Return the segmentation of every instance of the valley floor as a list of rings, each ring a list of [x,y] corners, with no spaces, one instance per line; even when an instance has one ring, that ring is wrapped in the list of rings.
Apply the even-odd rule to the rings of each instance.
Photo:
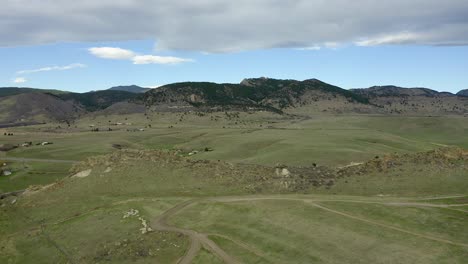
[[[16,145],[32,141],[32,146],[22,147],[0,154],[1,169],[10,171],[12,175],[0,176],[0,194],[24,189],[22,193],[0,198],[0,263],[425,263],[465,263],[468,256],[468,125],[465,117],[340,116],[315,116],[289,119],[267,113],[212,113],[201,116],[196,113],[168,113],[143,116],[86,116],[69,127],[61,123],[0,129],[0,143]],[[13,132],[14,136],[3,136],[4,132]],[[35,145],[46,141],[53,144]]]
[[[54,222],[30,224],[24,229],[14,233],[3,234],[0,243],[2,253],[0,259],[4,263],[27,263],[35,259],[34,263],[49,263],[52,259],[59,263],[82,263],[101,262],[124,263],[129,261],[141,263],[329,263],[463,263],[468,255],[467,233],[468,207],[468,195],[411,198],[316,195],[243,195],[239,196],[197,198],[181,197],[137,197],[117,201],[106,206],[82,212],[76,212],[74,216],[60,219]],[[138,209],[140,215],[148,220],[153,231],[141,235],[137,217],[131,217],[127,220],[122,218],[126,210]],[[103,228],[101,232],[95,234],[97,228]]]
[[[207,200],[184,202],[164,212],[155,222],[154,227],[159,230],[165,230],[182,233],[190,237],[191,245],[179,263],[191,263],[196,257],[202,246],[220,259],[225,263],[248,263],[255,259],[263,263],[278,263],[283,258],[284,262],[296,262],[300,258],[308,259],[313,262],[315,257],[321,262],[334,262],[340,258],[355,263],[380,263],[402,261],[402,252],[394,252],[379,259],[373,251],[356,258],[342,252],[337,253],[331,244],[329,250],[324,250],[325,244],[336,243],[337,237],[331,237],[331,232],[328,238],[320,239],[321,248],[310,247],[310,252],[305,248],[294,257],[294,261],[283,253],[269,249],[265,242],[259,243],[255,242],[255,236],[245,241],[245,235],[240,235],[239,231],[255,232],[251,230],[247,231],[243,225],[247,222],[253,223],[254,218],[235,223],[232,219],[218,219],[221,223],[211,218],[220,217],[219,213],[209,213],[201,219],[203,227],[199,227],[200,223],[195,221],[202,214],[214,207],[227,207],[229,212],[233,209],[228,207],[247,208],[255,210],[271,208],[275,212],[276,202],[290,205],[283,207],[284,213],[273,212],[275,218],[267,218],[274,221],[268,225],[262,226],[256,223],[258,229],[262,228],[275,228],[279,229],[271,234],[261,230],[255,230],[259,236],[268,236],[278,232],[306,232],[302,235],[311,237],[322,235],[320,231],[307,229],[316,225],[318,221],[313,218],[325,218],[323,222],[348,220],[359,225],[367,225],[371,229],[379,229],[377,233],[389,233],[396,230],[397,235],[426,243],[433,243],[435,247],[450,247],[464,249],[468,248],[463,239],[456,241],[444,239],[445,235],[430,232],[409,226],[402,226],[387,219],[383,221],[382,216],[376,217],[371,213],[354,213],[355,207],[372,207],[385,211],[394,206],[394,211],[404,212],[414,210],[424,211],[428,208],[442,208],[453,211],[449,213],[462,217],[468,211],[460,208],[468,206],[468,204],[432,204],[423,199],[417,202],[393,201],[378,200],[360,197],[335,198],[327,196],[297,197],[279,196],[255,196],[220,197]],[[294,207],[304,207],[301,209],[313,211],[313,215],[309,222],[296,221],[294,214],[287,213]],[[195,229],[208,232],[202,233],[189,229],[184,229],[170,226],[166,223],[169,217],[175,216],[175,222],[185,226],[193,226]],[[413,263],[423,262],[416,255],[421,248],[411,247],[404,250],[412,255]],[[357,241],[350,246],[358,246],[357,243],[368,243],[372,240],[386,240],[382,237],[378,238],[367,235],[365,240]],[[297,241],[290,241],[291,245],[285,247],[298,249]],[[299,230],[295,226],[291,231],[291,226],[297,224],[305,224],[304,229]],[[229,223],[235,226],[237,230],[225,230]],[[354,232],[353,236],[358,235],[354,227],[342,232]],[[229,253],[220,248],[214,241],[219,241]],[[436,254],[429,256],[425,255],[425,259],[438,258]],[[273,241],[269,243],[286,244],[285,241]],[[309,239],[304,239],[304,243],[314,243]],[[327,228],[334,228],[336,224],[330,224]],[[352,234],[340,234],[343,238]],[[389,218],[396,213],[387,213]],[[258,223],[266,220],[258,218]],[[196,207],[184,211],[188,207]],[[288,221],[282,224],[281,220]],[[463,198],[462,195],[455,198]]]

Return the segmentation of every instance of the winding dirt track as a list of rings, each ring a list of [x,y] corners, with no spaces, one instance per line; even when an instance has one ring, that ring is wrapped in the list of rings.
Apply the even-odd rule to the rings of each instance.
[[[155,222],[151,223],[151,227],[156,230],[174,232],[183,234],[189,237],[191,241],[191,245],[186,253],[177,263],[183,264],[187,264],[192,263],[192,261],[197,255],[202,246],[222,259],[224,263],[231,264],[235,264],[240,263],[229,255],[211,240],[210,240],[206,234],[199,233],[195,231],[176,227],[170,226],[166,223],[167,219],[190,205],[195,203],[195,201],[188,201],[179,204],[172,208],[164,212]]]
[[[341,215],[342,216],[353,219],[368,223],[374,225],[380,226],[385,228],[390,229],[404,233],[434,241],[453,245],[465,247],[468,247],[468,244],[464,244],[455,242],[448,240],[435,237],[410,231],[397,227],[381,223],[363,218],[355,216],[342,212],[317,204],[318,203],[309,202],[311,205],[326,211]]]
[[[257,256],[265,259],[270,261],[271,263],[275,263],[275,260],[266,255],[265,253],[245,243],[234,239],[228,236],[223,235],[214,233],[207,234],[211,236],[216,236],[230,241],[240,247],[248,251]]]
[[[421,202],[390,202],[370,200],[340,199],[325,199],[318,197],[283,197],[277,195],[263,196],[239,196],[217,197],[185,201],[169,209],[162,214],[150,224],[153,229],[161,231],[174,232],[182,234],[189,237],[190,241],[190,245],[184,256],[179,259],[178,263],[186,264],[191,263],[198,254],[202,247],[219,257],[224,263],[233,264],[241,263],[228,254],[207,236],[217,236],[229,240],[241,247],[262,258],[275,262],[269,255],[246,243],[221,234],[206,234],[197,232],[193,230],[180,228],[167,224],[167,220],[171,217],[190,206],[200,201],[207,201],[227,203],[232,202],[245,202],[267,200],[279,200],[300,201],[328,212],[337,214],[344,217],[400,232],[441,243],[468,248],[468,244],[451,241],[449,240],[415,232],[376,221],[353,215],[324,206],[321,202],[340,202],[372,204],[378,204],[390,206],[432,207],[439,208],[443,208],[465,212],[468,211],[456,208],[468,205],[468,204],[436,204]],[[96,211],[103,208],[95,208],[81,214],[66,218],[51,224],[54,225],[68,221]],[[451,196],[430,198],[422,198],[416,200],[418,201],[427,201],[440,199],[466,197],[466,195]],[[135,201],[140,201],[154,198],[132,198],[134,199],[125,200],[114,203],[114,205]],[[70,263],[73,263],[73,259],[61,248],[56,243],[55,246],[58,250],[68,258]],[[42,224],[26,230],[38,230],[43,229]],[[23,230],[6,236],[10,237],[25,230]],[[29,219],[25,214],[24,218]]]
[[[334,213],[344,217],[404,233],[434,241],[441,243],[464,247],[468,247],[468,244],[465,244],[414,232],[394,226],[385,224],[375,221],[349,214],[326,207],[318,203],[320,202],[333,201],[359,203],[370,203],[394,206],[436,207],[441,208],[448,208],[452,205],[422,203],[406,202],[382,202],[351,200],[328,200],[309,198],[299,198],[287,197],[269,196],[257,197],[235,196],[233,197],[222,197],[206,199],[210,201],[223,202],[243,202],[265,200],[281,200],[300,201],[328,212]],[[219,257],[224,263],[231,264],[241,263],[228,254],[215,243],[208,238],[208,234],[199,233],[193,230],[185,229],[167,225],[167,219],[197,202],[197,200],[191,200],[179,204],[172,208],[166,211],[155,220],[150,226],[156,230],[180,233],[189,237],[191,241],[190,247],[184,256],[177,262],[181,264],[188,264],[192,262],[202,247],[203,247]],[[210,234],[230,240],[242,247],[261,257],[266,258],[266,255],[253,249],[243,242],[236,241],[229,237],[218,234]]]

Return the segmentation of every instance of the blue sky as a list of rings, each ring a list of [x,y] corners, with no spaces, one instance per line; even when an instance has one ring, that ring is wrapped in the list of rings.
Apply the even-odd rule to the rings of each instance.
[[[264,77],[305,80],[313,77],[344,88],[366,87],[391,84],[406,87],[426,87],[437,90],[455,92],[468,87],[468,0],[396,0],[390,1],[348,0],[239,0],[235,1],[217,0],[179,0],[175,1],[157,0],[102,0],[98,1],[84,0],[78,2],[69,0],[46,1],[32,0],[17,0],[4,2],[0,11],[0,86],[14,86],[59,89],[80,92],[103,89],[118,85],[134,84],[147,87],[182,81],[205,81],[239,83],[243,78]]]
[[[95,43],[67,43],[46,45],[0,48],[0,56],[4,62],[0,66],[0,86],[17,86],[59,89],[81,92],[103,89],[118,85],[135,84],[146,87],[150,87],[175,82],[185,81],[240,82],[243,78],[267,76],[273,78],[304,80],[310,78],[317,78],[329,83],[345,88],[364,87],[391,84],[407,87],[427,87],[441,91],[449,91],[454,92],[468,88],[468,46],[381,46],[369,47],[347,46],[335,48],[322,48],[318,50],[305,50],[289,48],[281,48],[216,54],[196,52],[153,52],[154,41],[135,41]],[[115,60],[99,58],[91,54],[88,49],[95,46],[118,47],[145,54],[149,53],[166,56],[173,56],[192,59],[193,61],[171,65],[163,64],[135,64],[127,60]],[[65,70],[53,70],[21,74],[17,72],[56,66],[60,67],[81,63],[84,66]],[[25,83],[14,83],[15,78],[26,78]]]

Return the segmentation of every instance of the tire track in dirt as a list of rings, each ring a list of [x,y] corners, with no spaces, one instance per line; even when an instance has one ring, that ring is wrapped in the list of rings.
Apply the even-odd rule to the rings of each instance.
[[[259,250],[241,241],[236,240],[228,236],[220,234],[214,233],[210,233],[206,235],[212,236],[216,236],[230,241],[240,247],[250,252],[259,257],[267,260],[273,263],[275,263],[275,261],[266,255],[266,254]]]
[[[196,202],[192,200],[193,201],[189,201],[181,203],[164,212],[163,214],[159,216],[157,220],[151,223],[151,227],[156,230],[180,233],[189,237],[191,241],[190,247],[186,253],[178,262],[180,264],[187,264],[192,263],[193,259],[196,257],[202,246],[222,259],[224,263],[231,264],[238,264],[239,262],[229,255],[223,250],[215,243],[209,239],[207,235],[192,230],[175,227],[167,224],[167,219],[182,210]]]
[[[457,246],[468,247],[468,244],[459,243],[444,239],[431,236],[410,231],[397,227],[385,224],[371,220],[359,217],[352,215],[339,211],[320,205],[311,201],[307,201],[307,203],[311,205],[326,211],[334,213],[345,217],[375,225],[394,230],[415,236],[416,236],[431,240],[438,242],[449,244]]]
[[[222,202],[244,202],[264,200],[278,200],[301,201],[323,210],[333,213],[352,219],[386,228],[438,242],[457,246],[468,247],[468,244],[459,243],[448,240],[414,232],[397,227],[352,215],[342,212],[317,204],[317,202],[336,201],[358,203],[370,203],[386,205],[401,206],[413,206],[445,208],[449,208],[449,205],[439,204],[415,203],[407,202],[409,203],[400,202],[396,203],[352,200],[343,200],[303,198],[284,197],[272,196],[255,197],[243,196],[233,196],[231,197],[219,197],[205,199],[209,201]],[[181,203],[163,213],[152,225],[153,228],[162,231],[177,232],[185,235],[189,237],[191,241],[191,245],[185,255],[180,259],[178,263],[187,264],[192,262],[200,250],[202,246],[222,259],[226,263],[240,263],[229,255],[216,244],[208,238],[208,234],[199,233],[193,230],[185,229],[171,226],[166,223],[168,218],[197,202],[192,200]],[[266,258],[264,254],[252,248],[243,242],[236,241],[227,236],[216,234],[212,234],[227,239],[260,257]]]
[[[303,198],[281,197],[276,196],[254,197],[222,197],[209,199],[213,201],[224,202],[236,202],[249,201],[272,200],[278,200],[301,201],[329,202],[361,203],[366,204],[373,204],[391,206],[403,206],[424,207],[443,208],[466,212],[466,211],[459,209],[454,209],[457,207],[468,206],[468,204],[434,204],[430,203],[408,202],[382,202],[376,201],[354,200],[332,199],[308,198]]]
[[[46,231],[46,224],[41,220],[38,221],[23,213],[19,212],[18,214],[22,220],[26,222],[28,225],[33,226],[37,223],[37,227],[36,230],[41,232],[39,234],[50,244],[62,255],[67,259],[67,263],[75,264],[74,258],[59,244],[54,240],[50,237],[50,236]],[[7,239],[9,239],[13,236],[6,236]]]
[[[296,198],[286,197],[284,198],[276,196],[250,197],[234,196],[232,197],[224,197],[212,199],[212,200],[220,202],[243,202],[265,200],[278,200],[301,201],[326,211],[334,213],[349,218],[390,229],[438,242],[457,246],[468,247],[468,244],[460,243],[440,238],[414,232],[408,230],[359,217],[342,212],[317,204],[317,202],[331,202],[336,201],[341,202],[364,203],[371,203],[384,205],[403,206],[414,206],[427,207],[446,208],[450,208],[450,205],[438,204],[416,203],[407,202],[409,203],[399,202],[400,203],[383,202],[363,201],[353,200],[334,200],[332,199],[328,200],[309,198]]]
[[[457,211],[465,213],[468,213],[468,211],[466,210],[460,209],[455,207],[457,207],[468,206],[468,204],[437,204],[419,203],[409,202],[405,203],[398,202],[394,203],[385,203],[385,205],[395,206],[399,206],[418,207],[427,207],[442,208]]]
[[[419,200],[437,200],[446,199],[459,198],[468,197],[467,195],[463,195],[459,194],[461,195],[450,195],[434,197],[420,198],[416,199]]]
[[[264,253],[253,248],[243,242],[234,240],[230,237],[218,234],[209,234],[199,233],[193,230],[180,228],[168,225],[167,220],[172,216],[183,210],[189,206],[194,204],[198,201],[208,201],[225,203],[234,202],[245,202],[267,200],[276,200],[299,201],[304,202],[320,209],[352,219],[393,230],[434,241],[457,246],[468,247],[468,244],[465,244],[414,232],[368,219],[352,215],[323,206],[317,203],[324,202],[333,202],[368,203],[392,206],[404,206],[427,207],[446,208],[448,209],[459,206],[463,206],[466,204],[437,204],[413,202],[385,202],[358,200],[326,199],[314,198],[289,197],[270,196],[267,195],[254,197],[250,196],[235,196],[206,198],[201,200],[191,200],[182,202],[162,213],[155,221],[151,223],[151,227],[156,230],[180,233],[189,237],[190,241],[190,246],[186,253],[177,263],[191,263],[198,254],[202,246],[219,257],[226,263],[239,263],[238,261],[223,250],[214,242],[208,238],[208,235],[213,235],[225,238],[260,257],[267,258]],[[60,224],[75,218],[94,212],[103,208],[99,207],[87,211],[79,215],[63,219],[51,224]],[[113,203],[113,205],[124,203],[130,201],[134,201],[134,199]],[[10,237],[17,233],[24,232],[24,230],[7,236]],[[153,199],[145,197],[137,200]],[[41,229],[41,225],[38,225],[35,230]],[[69,259],[69,254],[63,254]],[[467,212],[460,209],[459,211]],[[59,249],[63,253],[65,252]]]
[[[55,241],[50,237],[48,233],[46,233],[44,225],[41,225],[41,235],[55,248],[66,258],[68,263],[74,264],[76,263],[71,255],[62,247]]]

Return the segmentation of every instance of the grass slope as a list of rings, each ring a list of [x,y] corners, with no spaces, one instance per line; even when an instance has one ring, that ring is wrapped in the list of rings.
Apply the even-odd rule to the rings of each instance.
[[[367,219],[377,219],[379,226],[363,221],[347,217],[315,207],[301,201],[255,201],[224,203],[200,203],[184,211],[173,220],[173,224],[217,236],[219,234],[230,239],[215,239],[226,251],[236,256],[242,261],[248,263],[447,263],[462,263],[468,255],[466,248],[434,241],[412,234],[395,231],[384,226],[399,226],[415,232],[466,242],[466,238],[459,233],[466,229],[467,214],[456,212],[445,212],[440,209],[421,209],[378,206],[368,211],[360,208],[361,204],[355,203],[344,203],[339,209]],[[241,247],[231,241],[242,241],[245,247]],[[357,209],[363,214],[356,213]],[[399,222],[395,223],[397,216]]]
[[[19,157],[36,157],[80,160],[91,155],[113,152],[112,143],[120,143],[132,148],[153,149],[169,149],[202,150],[206,147],[214,148],[213,152],[202,152],[192,158],[273,165],[278,162],[290,165],[310,165],[314,163],[329,165],[345,165],[351,162],[360,162],[382,154],[424,151],[450,145],[468,148],[468,123],[464,117],[392,117],[370,116],[325,116],[294,122],[273,116],[266,119],[247,114],[228,119],[224,113],[217,113],[200,117],[194,113],[189,115],[176,114],[154,115],[143,118],[139,116],[111,116],[80,120],[77,124],[78,130],[73,127],[56,130],[56,125],[37,127],[12,129],[18,131],[14,137],[4,137],[0,135],[2,142],[17,144],[30,140],[53,141],[54,145],[11,151],[8,155]],[[102,132],[97,133],[89,132],[89,125],[96,125]],[[129,122],[133,125],[112,126],[117,122]],[[128,132],[127,129],[132,130],[146,128],[141,132]],[[109,127],[115,131],[108,132]]]
[[[109,261],[117,263],[135,262],[140,263],[160,262],[173,263],[183,256],[189,245],[188,238],[175,232],[156,231],[145,234],[140,233],[141,224],[137,217],[122,218],[131,209],[139,210],[139,215],[152,223],[167,210],[182,202],[191,201],[190,205],[168,218],[169,224],[196,231],[205,235],[236,260],[248,263],[430,263],[461,263],[468,257],[467,230],[467,215],[459,196],[450,198],[444,196],[456,194],[466,196],[466,163],[442,167],[435,163],[426,163],[426,170],[414,169],[403,164],[390,171],[360,176],[371,178],[386,190],[393,190],[383,196],[376,196],[375,188],[364,188],[356,196],[355,185],[347,189],[339,187],[341,183],[358,177],[341,178],[323,195],[321,189],[312,187],[300,195],[287,191],[282,195],[274,181],[266,181],[262,190],[250,187],[258,182],[253,174],[258,168],[218,162],[198,162],[163,152],[131,152],[125,151],[91,159],[74,167],[74,171],[91,170],[90,176],[82,178],[74,177],[64,179],[53,186],[37,192],[29,192],[18,198],[10,197],[2,201],[0,220],[0,261],[30,263],[34,258],[57,262],[94,262]],[[194,263],[219,263],[218,257],[207,251],[199,251]],[[434,171],[434,177],[457,174],[457,180],[427,181],[428,171]],[[442,202],[435,202],[431,199],[420,200],[422,196],[438,195],[443,198]],[[396,177],[391,175],[392,170],[408,176]],[[416,183],[425,183],[426,190],[419,189]],[[263,175],[267,172],[257,171]]]
[[[0,178],[0,191],[7,191],[35,184],[57,183],[44,189],[31,188],[23,196],[0,199],[0,263],[134,263],[174,263],[183,258],[190,245],[190,238],[172,231],[157,231],[141,234],[142,223],[137,216],[123,218],[126,212],[136,208],[141,218],[153,224],[171,209],[183,203],[189,204],[168,217],[167,224],[195,231],[209,239],[231,257],[243,263],[463,263],[468,256],[467,163],[451,156],[452,162],[443,162],[446,156],[412,154],[446,145],[467,146],[466,120],[460,117],[431,118],[419,117],[329,116],[290,120],[268,113],[251,114],[217,113],[202,115],[194,114],[171,114],[86,117],[68,127],[61,124],[9,129],[15,136],[0,136],[2,143],[12,143],[52,141],[53,145],[19,148],[7,153],[6,157],[20,157],[80,160],[87,161],[76,165],[70,174],[68,164],[37,162],[12,162],[13,175]],[[310,165],[315,162],[334,166],[372,159],[369,163],[344,169],[346,173],[327,188],[309,185],[297,192],[283,183],[301,184],[301,179],[294,175],[275,177],[274,168],[254,164]],[[194,259],[193,263],[221,263],[221,258],[205,246]],[[180,150],[176,156],[163,151],[117,151],[111,144],[119,144],[138,149]],[[411,154],[406,162],[398,158],[390,159],[382,155],[394,152]],[[89,176],[81,178],[65,176],[91,169]],[[89,132],[91,123],[103,131],[110,126],[114,131]],[[194,149],[202,151],[192,156],[186,155]],[[204,147],[212,147],[213,151],[203,152]],[[117,122],[133,124],[111,126]],[[126,131],[139,128],[146,130],[135,132]],[[373,166],[381,161],[385,166]],[[102,157],[91,156],[110,153]],[[318,166],[314,171],[326,169]]]
[[[70,92],[65,91],[50,89],[27,88],[11,87],[0,87],[0,97],[3,97],[15,95],[26,93],[46,93],[58,95],[59,94],[65,94]]]
[[[61,94],[57,96],[63,100],[68,100],[73,101],[79,104],[89,111],[95,111],[104,109],[110,106],[115,103],[120,102],[128,101],[133,99],[137,97],[137,94],[130,92],[126,91],[112,90],[104,90],[102,91],[98,91],[83,93],[73,93]]]

